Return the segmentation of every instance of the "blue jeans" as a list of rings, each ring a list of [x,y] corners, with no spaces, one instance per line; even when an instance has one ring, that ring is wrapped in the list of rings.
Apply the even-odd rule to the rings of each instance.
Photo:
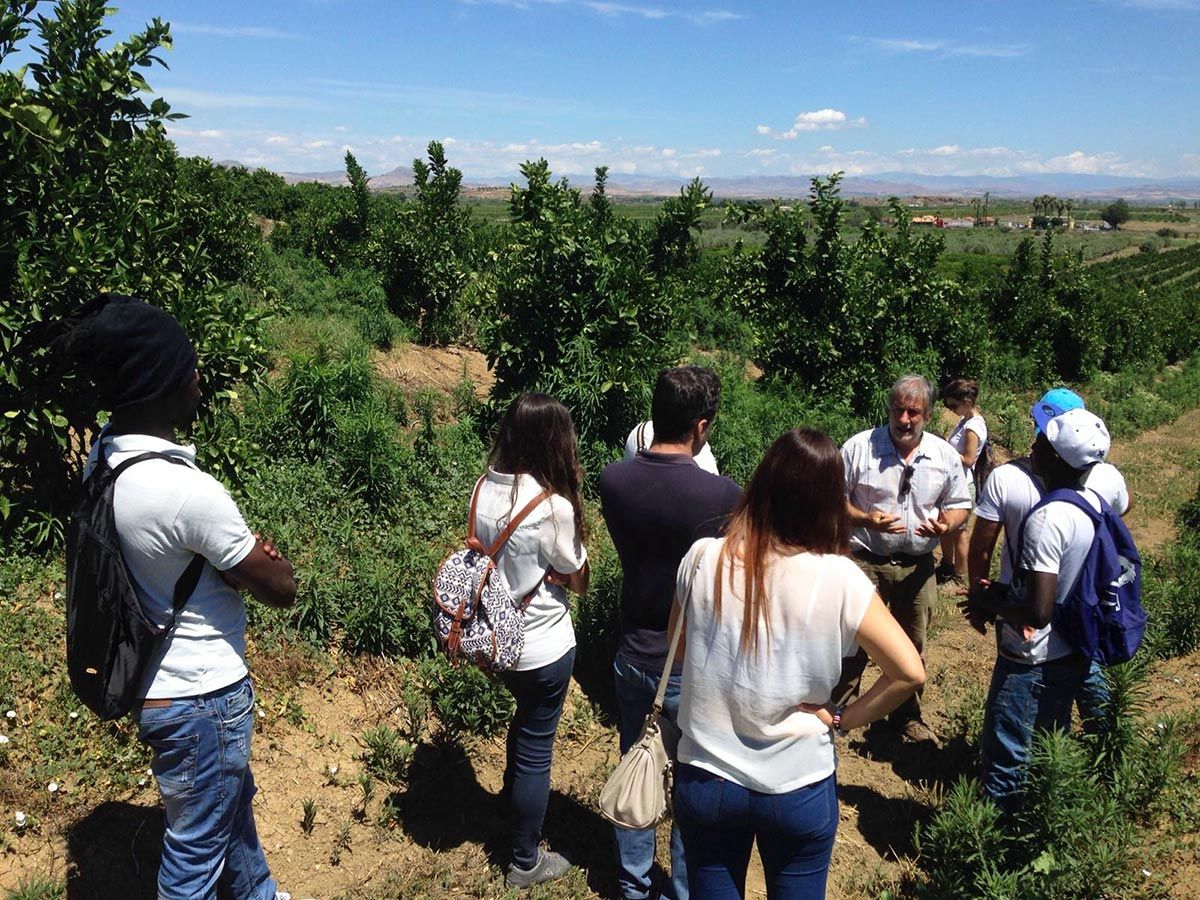
[[[277,887],[271,876],[256,831],[251,802],[256,790],[249,765],[256,695],[248,676],[227,687],[204,695],[172,700],[168,706],[135,711],[140,739],[154,750],[152,768],[162,797],[166,824],[158,883],[158,900],[209,900],[216,897],[218,884],[236,900],[274,900]]]
[[[1019,805],[1031,749],[1037,731],[1070,730],[1072,705],[1089,670],[1090,662],[1085,657],[1074,655],[1037,665],[1022,664],[1001,656],[997,658],[987,700],[981,740],[984,791],[1006,811],[1013,812]]]
[[[614,660],[614,676],[617,705],[620,751],[623,756],[638,738],[657,691],[662,669],[651,673],[631,664],[619,653]],[[650,897],[652,888],[651,875],[656,853],[656,833],[654,829],[638,830],[614,827],[618,857],[618,880],[622,896],[628,900],[643,900]],[[688,900],[687,870],[683,844],[678,827],[673,826],[671,840],[671,877],[669,887],[665,886],[661,896],[670,900]],[[677,721],[681,676],[677,674],[669,677],[664,699],[664,713],[673,721]]]
[[[685,763],[677,768],[675,786],[675,815],[688,856],[689,887],[693,895],[708,900],[739,900],[744,897],[746,872],[753,842],[757,840],[770,900],[822,900],[825,896],[827,876],[839,818],[835,776],[784,794],[766,794],[754,791]]]
[[[516,700],[516,707],[507,736],[507,757],[502,792],[509,797],[513,830],[512,864],[526,871],[536,866],[542,827],[549,798],[551,765],[554,739],[569,685],[575,654],[573,647],[557,661],[534,670],[501,672],[500,677]]]
[[[1090,734],[1103,734],[1108,729],[1107,708],[1111,698],[1103,667],[1098,662],[1092,661],[1089,666],[1088,672],[1081,685],[1076,701],[1084,731]]]

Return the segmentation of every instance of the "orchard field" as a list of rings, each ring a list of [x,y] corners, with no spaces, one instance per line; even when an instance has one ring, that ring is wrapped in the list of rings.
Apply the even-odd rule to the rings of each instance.
[[[1030,444],[1029,402],[1049,384],[1070,383],[1108,423],[1136,500],[1135,533],[1152,560],[1146,582],[1152,629],[1136,661],[1111,671],[1117,724],[1102,743],[1072,736],[1045,743],[1033,771],[1041,798],[1013,836],[1002,833],[972,781],[992,646],[960,624],[948,595],[934,625],[928,700],[946,747],[931,755],[853,741],[841,756],[843,820],[830,883],[834,897],[1186,897],[1198,893],[1200,608],[1197,483],[1200,479],[1200,212],[1174,208],[1110,233],[918,229],[905,205],[844,201],[837,176],[814,179],[806,202],[716,205],[700,180],[656,203],[614,202],[602,168],[586,186],[555,177],[544,160],[528,161],[506,204],[465,201],[459,172],[436,142],[413,165],[416,184],[402,192],[377,192],[349,152],[346,187],[305,184],[179,155],[163,131],[171,108],[140,93],[170,30],[158,21],[114,47],[105,40],[103,3],[78,0],[38,23],[28,2],[0,14],[0,60],[21,46],[34,51],[28,73],[0,70],[0,129],[8,202],[0,211],[0,712],[0,888],[8,898],[152,897],[161,823],[145,754],[128,723],[98,724],[73,698],[63,668],[62,526],[76,494],[82,449],[106,413],[48,350],[53,324],[102,291],[133,293],[174,312],[197,342],[206,404],[193,434],[203,466],[225,480],[254,528],[272,536],[297,567],[298,604],[283,612],[251,604],[251,665],[261,690],[255,765],[261,831],[272,864],[295,897],[503,896],[504,831],[497,799],[510,697],[475,669],[451,667],[434,651],[427,590],[434,567],[464,532],[468,491],[482,469],[492,423],[515,393],[543,389],[567,403],[579,428],[589,485],[646,413],[656,371],[686,359],[715,366],[725,386],[712,444],[722,471],[744,484],[767,445],[786,427],[815,424],[840,441],[883,418],[886,387],[901,373],[977,377],[994,442],[1014,456]],[[580,651],[558,742],[546,838],[581,867],[543,897],[613,896],[612,848],[593,801],[617,758],[610,679],[621,572],[593,498],[589,500],[593,587],[573,608]]]

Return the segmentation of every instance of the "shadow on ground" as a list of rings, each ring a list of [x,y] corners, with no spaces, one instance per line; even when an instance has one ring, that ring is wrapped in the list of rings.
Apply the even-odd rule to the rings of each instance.
[[[467,843],[481,844],[491,865],[506,870],[511,853],[508,811],[504,800],[481,786],[466,750],[455,740],[420,744],[414,753],[406,787],[393,794],[390,801],[397,811],[400,827],[416,844],[435,851],[453,850]],[[586,871],[589,888],[602,896],[615,895],[613,829],[579,798],[552,789],[543,830],[544,843]]]
[[[100,803],[87,815],[74,823],[66,832],[69,867],[67,894],[69,900],[152,900],[157,896],[156,881],[162,845],[163,821],[161,809],[113,801]]]

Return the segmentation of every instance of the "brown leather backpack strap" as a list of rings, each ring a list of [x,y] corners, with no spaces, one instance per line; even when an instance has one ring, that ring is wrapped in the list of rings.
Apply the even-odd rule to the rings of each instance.
[[[487,551],[487,555],[494,559],[500,550],[509,539],[524,519],[536,508],[550,496],[548,491],[543,490],[520,510],[509,522],[492,545]]]
[[[483,475],[477,482],[472,494],[468,517],[468,528],[466,540],[466,544],[469,548],[481,553],[487,551],[476,537],[475,528],[478,498],[482,487],[486,479],[486,475]]]

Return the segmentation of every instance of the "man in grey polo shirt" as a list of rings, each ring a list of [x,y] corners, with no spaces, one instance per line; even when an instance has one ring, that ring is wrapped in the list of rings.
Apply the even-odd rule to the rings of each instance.
[[[927,627],[937,600],[933,553],[940,536],[964,524],[972,505],[959,455],[944,440],[923,430],[936,402],[933,387],[920,375],[907,375],[895,381],[888,396],[888,424],[856,434],[842,447],[849,515],[852,527],[851,550],[858,564],[876,585],[881,597],[923,656]],[[937,742],[936,734],[921,720],[920,692],[890,715],[889,720],[907,740]],[[842,680],[834,696],[839,703],[856,692],[868,657],[861,649],[857,655],[844,661]]]

